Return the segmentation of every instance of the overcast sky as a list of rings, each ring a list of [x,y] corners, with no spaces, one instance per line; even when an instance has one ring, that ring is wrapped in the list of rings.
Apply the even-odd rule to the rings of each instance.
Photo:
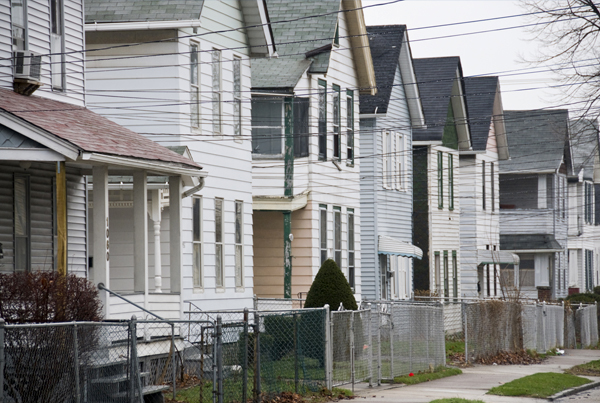
[[[547,88],[556,83],[550,73],[524,74],[545,69],[522,62],[523,57],[534,58],[538,45],[530,31],[531,27],[511,28],[522,26],[533,22],[520,15],[526,12],[516,1],[504,0],[466,1],[444,0],[408,0],[392,4],[369,7],[378,4],[384,4],[390,0],[363,0],[364,12],[367,25],[402,24],[407,25],[413,58],[449,56],[460,56],[464,75],[500,75],[504,110],[529,109],[548,107],[560,107],[564,101],[559,90]],[[436,28],[427,28],[435,25],[456,23],[476,20],[515,15],[519,17],[482,22],[461,24]]]

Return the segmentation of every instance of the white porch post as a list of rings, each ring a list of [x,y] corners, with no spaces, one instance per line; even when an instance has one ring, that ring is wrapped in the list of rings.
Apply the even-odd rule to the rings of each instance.
[[[108,181],[108,168],[105,166],[94,166],[92,171],[93,175],[93,245],[93,267],[94,281],[96,284],[103,283],[106,287],[110,289],[109,245],[109,214]],[[104,308],[105,317],[109,319],[110,311],[109,296],[107,292],[100,292],[100,298]]]
[[[145,171],[134,172],[133,177],[133,210],[134,232],[134,292],[144,292],[144,307],[147,308],[148,282],[148,253],[147,208],[147,176]]]
[[[158,189],[151,191],[151,218],[154,224],[154,268],[155,288],[154,292],[158,293],[162,293],[162,278],[161,255],[160,245],[161,241],[160,237],[161,223],[161,210],[160,197],[161,191]]]
[[[182,191],[182,180],[180,176],[171,176],[169,179],[169,201],[170,205],[169,209],[170,215],[169,219],[170,231],[170,282],[171,286],[170,292],[177,293],[181,292],[181,275],[182,253],[181,221]]]

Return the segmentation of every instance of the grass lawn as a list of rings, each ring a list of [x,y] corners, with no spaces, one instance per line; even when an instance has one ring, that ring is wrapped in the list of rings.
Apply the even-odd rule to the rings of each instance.
[[[575,366],[569,369],[565,370],[565,372],[575,375],[599,376],[600,376],[600,360],[596,360],[587,363]]]
[[[447,398],[445,399],[437,399],[433,401],[429,402],[432,403],[486,403],[480,400],[473,400],[458,398]]]
[[[447,361],[450,361],[452,356],[456,354],[464,354],[465,352],[465,345],[464,340],[452,340],[446,339],[445,343],[446,355]]]
[[[507,396],[523,396],[539,398],[546,398],[564,390],[592,382],[590,380],[569,374],[553,373],[539,373],[520,378],[489,390],[488,394]]]
[[[417,373],[412,376],[406,375],[394,378],[394,383],[402,383],[408,385],[412,385],[420,383],[443,378],[456,375],[462,374],[461,370],[457,368],[438,367],[434,372],[421,372]]]

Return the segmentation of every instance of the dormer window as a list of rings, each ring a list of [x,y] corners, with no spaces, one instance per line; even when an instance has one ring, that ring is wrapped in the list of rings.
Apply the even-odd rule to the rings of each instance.
[[[25,50],[27,47],[27,23],[26,25],[27,7],[26,0],[12,0],[11,3],[12,31],[12,41],[14,50]]]

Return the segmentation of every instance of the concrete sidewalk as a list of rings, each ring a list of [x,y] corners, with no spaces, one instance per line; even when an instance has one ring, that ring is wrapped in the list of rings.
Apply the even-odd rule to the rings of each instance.
[[[384,403],[400,403],[404,402],[417,403],[427,403],[436,399],[457,397],[476,400],[481,400],[487,403],[521,403],[546,401],[542,399],[486,395],[487,391],[491,388],[531,374],[542,372],[561,372],[565,369],[587,362],[600,359],[600,350],[565,350],[565,355],[549,358],[541,364],[531,365],[493,365],[489,366],[479,365],[463,369],[463,374],[433,381],[410,386],[392,385],[385,384],[369,388],[367,384],[361,384],[355,385],[355,394],[361,402]],[[600,378],[588,377],[591,381],[600,380]]]

